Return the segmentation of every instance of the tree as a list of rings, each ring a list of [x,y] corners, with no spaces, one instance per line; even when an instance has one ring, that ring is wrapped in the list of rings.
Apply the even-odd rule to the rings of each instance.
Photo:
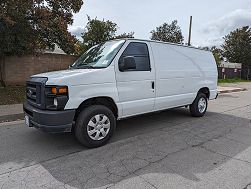
[[[182,34],[181,28],[177,25],[177,20],[173,20],[171,24],[165,23],[162,25],[156,28],[156,30],[152,30],[151,33],[151,40],[163,41],[165,42],[178,43],[182,43],[184,39],[183,35]]]
[[[240,28],[239,28],[231,32],[223,38],[224,40],[224,44],[222,45],[223,51],[223,55],[231,62],[243,63],[243,68],[248,70],[247,74],[249,74],[249,70],[251,66],[251,29],[249,26],[245,26]]]
[[[89,48],[93,46],[109,40],[115,39],[126,38],[133,38],[134,32],[126,33],[125,33],[118,35],[116,34],[118,29],[118,28],[117,24],[109,20],[105,21],[106,20],[98,20],[97,18],[93,19],[91,19],[88,15],[88,22],[82,35],[83,43],[81,49],[82,53],[89,49]]]
[[[222,39],[224,39],[224,43],[222,46],[224,54],[229,61],[231,62],[248,63],[249,63],[251,56],[251,50],[250,52],[251,46],[251,28],[248,26],[244,26],[246,27],[239,28],[231,32]]]
[[[73,14],[79,11],[83,3],[82,0],[63,0],[65,1],[55,0],[1,0],[0,7],[0,58],[2,59],[1,64],[1,72],[4,65],[4,57],[11,55],[19,55],[36,53],[47,48],[54,48],[55,44],[56,44],[67,53],[73,53],[74,51],[76,39],[68,30],[68,25],[73,24]],[[3,72],[1,75],[1,82],[4,86],[3,77]]]
[[[220,66],[220,64],[223,59],[222,53],[223,55],[222,49],[215,47],[217,46],[212,46],[214,47],[211,47],[210,51],[213,53],[215,60],[218,66],[219,64]]]
[[[134,32],[129,32],[131,33],[126,33],[120,34],[114,37],[114,39],[119,39],[130,38],[134,38]]]

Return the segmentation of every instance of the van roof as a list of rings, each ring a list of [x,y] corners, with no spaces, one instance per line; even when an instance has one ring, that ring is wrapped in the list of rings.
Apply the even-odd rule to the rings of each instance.
[[[199,50],[206,51],[210,52],[210,50],[203,49],[192,46],[185,45],[183,44],[179,44],[175,43],[167,42],[152,40],[141,39],[129,38],[122,38],[122,39],[130,41],[131,40],[145,42],[152,42],[166,44],[179,46],[183,47],[196,49]]]

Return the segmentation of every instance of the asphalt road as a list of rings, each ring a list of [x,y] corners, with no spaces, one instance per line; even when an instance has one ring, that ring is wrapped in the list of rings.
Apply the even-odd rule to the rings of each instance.
[[[251,188],[251,84],[245,84],[250,89],[244,92],[220,95],[217,100],[210,102],[208,112],[204,118],[191,118],[187,109],[182,108],[146,115],[125,120],[119,122],[115,135],[108,145],[95,149],[88,149],[81,146],[71,134],[59,134],[55,135],[43,133],[32,128],[28,128],[21,122],[0,124],[0,189],[21,188],[129,188],[176,188],[180,189],[185,188]]]

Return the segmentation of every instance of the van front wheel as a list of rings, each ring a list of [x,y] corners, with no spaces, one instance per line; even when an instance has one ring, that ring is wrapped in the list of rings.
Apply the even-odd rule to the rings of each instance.
[[[199,93],[194,101],[190,106],[190,112],[193,117],[200,117],[204,116],[205,112],[206,113],[208,105],[208,100],[205,94],[201,93]]]
[[[75,135],[79,142],[85,146],[88,147],[92,148],[101,146],[107,143],[109,139],[110,139],[115,130],[116,126],[116,120],[114,115],[112,111],[108,108],[102,105],[94,105],[84,109],[79,115],[76,122],[75,131]]]

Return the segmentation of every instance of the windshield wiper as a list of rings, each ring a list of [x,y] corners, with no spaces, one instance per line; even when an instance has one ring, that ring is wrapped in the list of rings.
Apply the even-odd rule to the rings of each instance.
[[[95,69],[95,67],[91,66],[87,65],[89,66],[85,65],[84,65],[82,66],[77,67],[74,69]]]
[[[74,69],[103,69],[108,67],[100,67],[86,66],[79,66],[81,67],[71,68]]]

